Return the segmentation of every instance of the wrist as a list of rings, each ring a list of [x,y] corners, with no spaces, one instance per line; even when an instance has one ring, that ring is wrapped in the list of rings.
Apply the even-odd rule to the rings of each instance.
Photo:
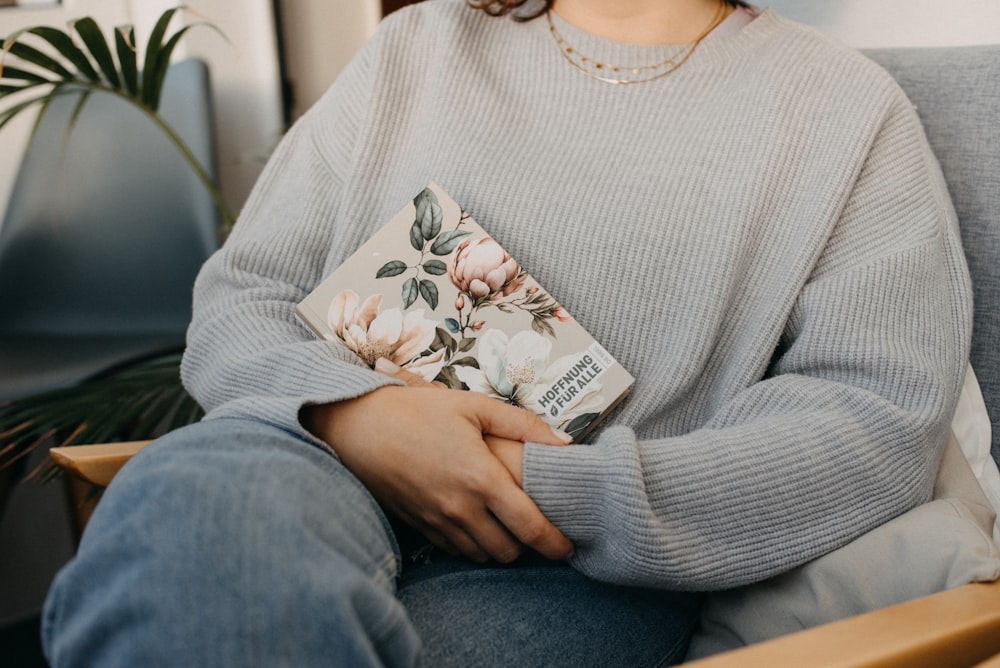
[[[345,441],[351,438],[353,434],[362,433],[370,429],[370,421],[379,422],[384,411],[380,407],[382,399],[388,392],[401,389],[395,385],[380,387],[358,397],[334,402],[304,405],[299,411],[299,421],[303,428],[317,438],[325,442],[339,454],[338,448],[343,446]]]

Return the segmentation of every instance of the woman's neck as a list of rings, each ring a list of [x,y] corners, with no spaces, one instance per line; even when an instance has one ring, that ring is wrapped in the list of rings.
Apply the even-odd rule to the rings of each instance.
[[[725,18],[733,9],[722,0],[554,0],[553,10],[563,19],[575,27],[597,35],[619,41],[640,44],[679,44],[695,40],[714,24]]]

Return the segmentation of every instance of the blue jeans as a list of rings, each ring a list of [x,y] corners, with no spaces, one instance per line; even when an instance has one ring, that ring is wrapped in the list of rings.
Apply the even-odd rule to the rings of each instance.
[[[145,449],[124,467],[103,496],[73,560],[59,573],[50,591],[43,618],[43,643],[51,666],[377,666],[582,666],[656,666],[681,661],[701,603],[696,595],[634,589],[595,582],[564,565],[529,556],[510,566],[480,566],[432,552],[428,560],[402,560],[396,532],[369,492],[334,457],[280,429],[244,420],[213,420],[175,431]]]

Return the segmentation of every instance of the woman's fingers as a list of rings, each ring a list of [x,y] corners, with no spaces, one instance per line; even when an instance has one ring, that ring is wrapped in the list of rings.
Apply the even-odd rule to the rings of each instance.
[[[509,530],[517,542],[533,549],[549,559],[556,560],[567,558],[573,551],[573,545],[541,512],[533,501],[518,487],[504,489],[487,500],[488,508],[501,524]]]
[[[518,557],[523,551],[523,546],[494,516],[482,507],[477,509],[472,507],[468,512],[456,513],[451,517],[429,513],[427,517],[414,516],[408,513],[400,514],[401,519],[419,531],[434,545],[455,556],[461,555],[482,564],[491,558],[502,563],[508,563]]]
[[[490,558],[472,538],[463,532],[450,531],[447,535],[425,525],[417,527],[434,545],[444,550],[453,556],[463,556],[478,563],[486,563]]]
[[[473,403],[478,406],[475,415],[484,434],[490,434],[511,440],[552,445],[568,445],[572,439],[569,434],[549,426],[538,416],[526,410],[496,400],[481,394],[471,393],[477,396]]]
[[[505,439],[491,435],[484,435],[483,439],[492,454],[503,464],[519,487],[523,487],[522,461],[524,446],[523,442]]]

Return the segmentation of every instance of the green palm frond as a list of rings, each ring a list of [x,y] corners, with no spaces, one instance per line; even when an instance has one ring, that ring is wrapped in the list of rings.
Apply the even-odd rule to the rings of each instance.
[[[40,446],[54,444],[64,446],[77,444],[140,440],[148,439],[200,419],[204,412],[184,389],[180,380],[179,369],[181,353],[175,352],[133,363],[75,386],[56,389],[21,399],[0,404],[0,470],[13,465]],[[51,476],[52,466],[46,463],[31,475]]]
[[[70,22],[68,31],[48,26],[28,27],[0,41],[0,103],[9,103],[0,110],[0,129],[24,111],[39,105],[43,113],[49,101],[58,95],[77,94],[81,96],[77,114],[92,93],[101,92],[115,95],[139,108],[158,126],[178,149],[211,195],[222,218],[223,234],[228,231],[235,219],[212,178],[179,136],[163,119],[158,112],[170,59],[178,44],[191,28],[201,26],[211,28],[224,37],[217,27],[207,22],[190,23],[167,35],[174,16],[186,7],[179,6],[167,10],[159,17],[145,45],[141,72],[138,68],[139,56],[134,30],[130,25],[114,30],[114,51],[96,21],[89,16]]]

